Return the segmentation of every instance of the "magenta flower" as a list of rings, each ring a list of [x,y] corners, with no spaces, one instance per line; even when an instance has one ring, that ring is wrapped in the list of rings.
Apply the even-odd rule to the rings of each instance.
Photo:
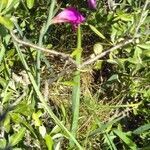
[[[87,0],[88,4],[88,7],[92,9],[96,9],[97,4],[96,1],[97,0]]]
[[[52,19],[52,23],[54,24],[57,23],[66,23],[64,22],[72,24],[73,28],[76,29],[79,24],[85,21],[85,18],[79,13],[81,12],[78,12],[75,8],[71,7],[67,8],[62,11],[56,16]]]

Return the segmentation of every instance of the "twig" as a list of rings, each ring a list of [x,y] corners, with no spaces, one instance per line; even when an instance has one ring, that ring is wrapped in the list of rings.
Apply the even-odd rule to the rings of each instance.
[[[24,41],[19,39],[13,32],[14,31],[10,31],[10,33],[13,38],[16,42],[25,46],[34,48],[34,49],[49,53],[50,55],[57,56],[61,56],[62,58],[67,60],[76,66],[77,66],[76,62],[68,55],[70,54],[67,54],[55,51],[56,50],[52,50],[45,48],[41,47],[35,44],[27,42]]]
[[[123,47],[133,42],[134,40],[135,39],[131,39],[127,40],[111,48],[106,50],[102,53],[98,55],[93,58],[89,59],[81,64],[79,68],[80,69],[81,69],[87,65],[94,63],[95,61],[105,56],[109,53],[115,50]]]

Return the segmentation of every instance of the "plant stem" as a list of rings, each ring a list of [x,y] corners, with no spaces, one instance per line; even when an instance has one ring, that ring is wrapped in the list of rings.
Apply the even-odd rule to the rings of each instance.
[[[41,48],[43,44],[43,40],[44,36],[46,33],[51,23],[51,18],[52,20],[55,5],[56,1],[54,0],[52,0],[51,3],[49,10],[48,18],[46,24],[44,23],[42,28],[40,32],[39,40],[38,44]],[[40,73],[41,59],[41,54],[42,56],[41,51],[38,51],[37,54],[37,58],[36,73],[37,84],[40,88]]]
[[[79,70],[75,71],[74,76],[74,78],[73,79],[76,84],[73,86],[72,97],[72,112],[73,116],[72,123],[71,132],[74,137],[76,137],[76,134],[78,126],[79,113],[80,99],[80,72]],[[80,26],[78,26],[77,37],[77,48],[79,51],[76,55],[76,64],[79,65],[81,64],[81,55],[82,51],[81,44],[81,31]],[[72,141],[70,141],[70,146],[72,147],[73,145]]]

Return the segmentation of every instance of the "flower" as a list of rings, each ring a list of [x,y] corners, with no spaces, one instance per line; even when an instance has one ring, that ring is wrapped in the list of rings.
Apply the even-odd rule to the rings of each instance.
[[[87,0],[88,4],[88,7],[92,9],[96,9],[97,4],[96,1],[97,0]]]
[[[73,28],[76,29],[79,24],[85,21],[85,18],[81,15],[82,14],[75,9],[76,8],[70,7],[68,8],[66,8],[62,11],[56,16],[52,19],[52,24],[59,23],[66,23],[64,22],[72,24]]]

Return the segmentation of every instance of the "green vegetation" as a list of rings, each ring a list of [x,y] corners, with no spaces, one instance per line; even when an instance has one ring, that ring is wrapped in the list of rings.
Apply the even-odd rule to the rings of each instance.
[[[133,150],[150,150],[150,35],[150,17],[149,12],[150,4],[150,0],[97,0],[96,8],[89,8],[86,0],[72,0],[68,1],[50,0],[0,0],[0,150],[57,150],[61,149],[76,150]],[[53,18],[66,7],[75,7],[85,18],[80,23],[80,25],[67,23],[53,23]]]

